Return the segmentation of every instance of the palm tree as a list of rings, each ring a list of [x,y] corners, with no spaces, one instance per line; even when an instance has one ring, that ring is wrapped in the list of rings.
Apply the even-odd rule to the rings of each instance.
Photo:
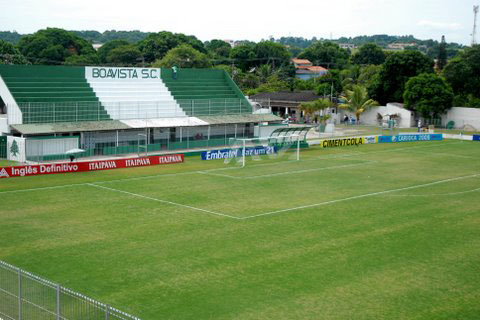
[[[319,111],[323,110],[332,106],[332,103],[327,99],[319,99],[314,101],[301,103],[300,106],[300,110],[304,112],[304,114],[308,116],[310,118],[313,116]]]
[[[354,113],[356,117],[357,123],[360,119],[360,114],[364,112],[367,109],[374,106],[378,106],[380,104],[376,101],[368,98],[367,88],[358,85],[354,85],[352,90],[345,90],[345,96],[339,97],[346,102],[341,104],[340,103],[339,107],[350,111]]]

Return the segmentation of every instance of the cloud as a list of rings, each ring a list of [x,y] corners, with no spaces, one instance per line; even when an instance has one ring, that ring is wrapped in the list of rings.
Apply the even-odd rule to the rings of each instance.
[[[462,30],[463,28],[462,24],[456,23],[450,23],[438,22],[427,20],[422,20],[418,22],[417,21],[417,25],[422,27],[426,27],[430,29],[437,30],[444,30],[453,31]]]

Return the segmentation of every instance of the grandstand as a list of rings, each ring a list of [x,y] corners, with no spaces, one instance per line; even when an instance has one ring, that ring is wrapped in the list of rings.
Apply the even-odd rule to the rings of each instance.
[[[148,151],[163,151],[198,148],[227,145],[230,137],[253,137],[253,125],[262,122],[275,122],[281,119],[271,114],[254,114],[248,101],[227,73],[223,70],[203,69],[180,69],[175,80],[170,69],[147,68],[74,67],[64,66],[0,65],[0,114],[0,135],[22,137],[28,140],[58,139],[63,136],[78,137],[78,148],[86,150],[81,156],[122,154],[137,152],[140,144],[145,145]],[[30,147],[25,159],[34,161],[61,159],[67,156],[58,146],[48,151],[37,142],[35,148]]]

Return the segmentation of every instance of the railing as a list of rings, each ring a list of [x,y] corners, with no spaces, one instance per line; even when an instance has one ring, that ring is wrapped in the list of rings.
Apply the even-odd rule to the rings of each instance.
[[[140,119],[151,118],[166,118],[192,116],[225,115],[236,114],[251,113],[251,106],[243,99],[198,99],[194,100],[176,100],[176,105],[170,101],[137,101],[107,102],[103,103],[97,102],[34,102],[18,103],[20,115],[15,116],[9,114],[10,124],[18,124],[18,120],[12,121],[12,119],[22,119],[22,124],[66,122],[91,121]],[[8,112],[18,110],[16,107],[7,105]]]
[[[141,320],[138,318],[130,315],[126,313],[66,288],[6,263],[0,260],[0,318],[6,320],[25,320],[29,319],[48,320],[81,320]]]

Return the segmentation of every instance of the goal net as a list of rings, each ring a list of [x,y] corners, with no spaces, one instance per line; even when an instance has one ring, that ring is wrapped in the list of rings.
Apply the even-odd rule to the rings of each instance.
[[[273,160],[277,161],[288,160],[300,160],[300,135],[284,135],[286,136],[281,136],[262,138],[229,138],[229,156],[225,158],[224,162],[226,164],[244,167],[251,161]]]

